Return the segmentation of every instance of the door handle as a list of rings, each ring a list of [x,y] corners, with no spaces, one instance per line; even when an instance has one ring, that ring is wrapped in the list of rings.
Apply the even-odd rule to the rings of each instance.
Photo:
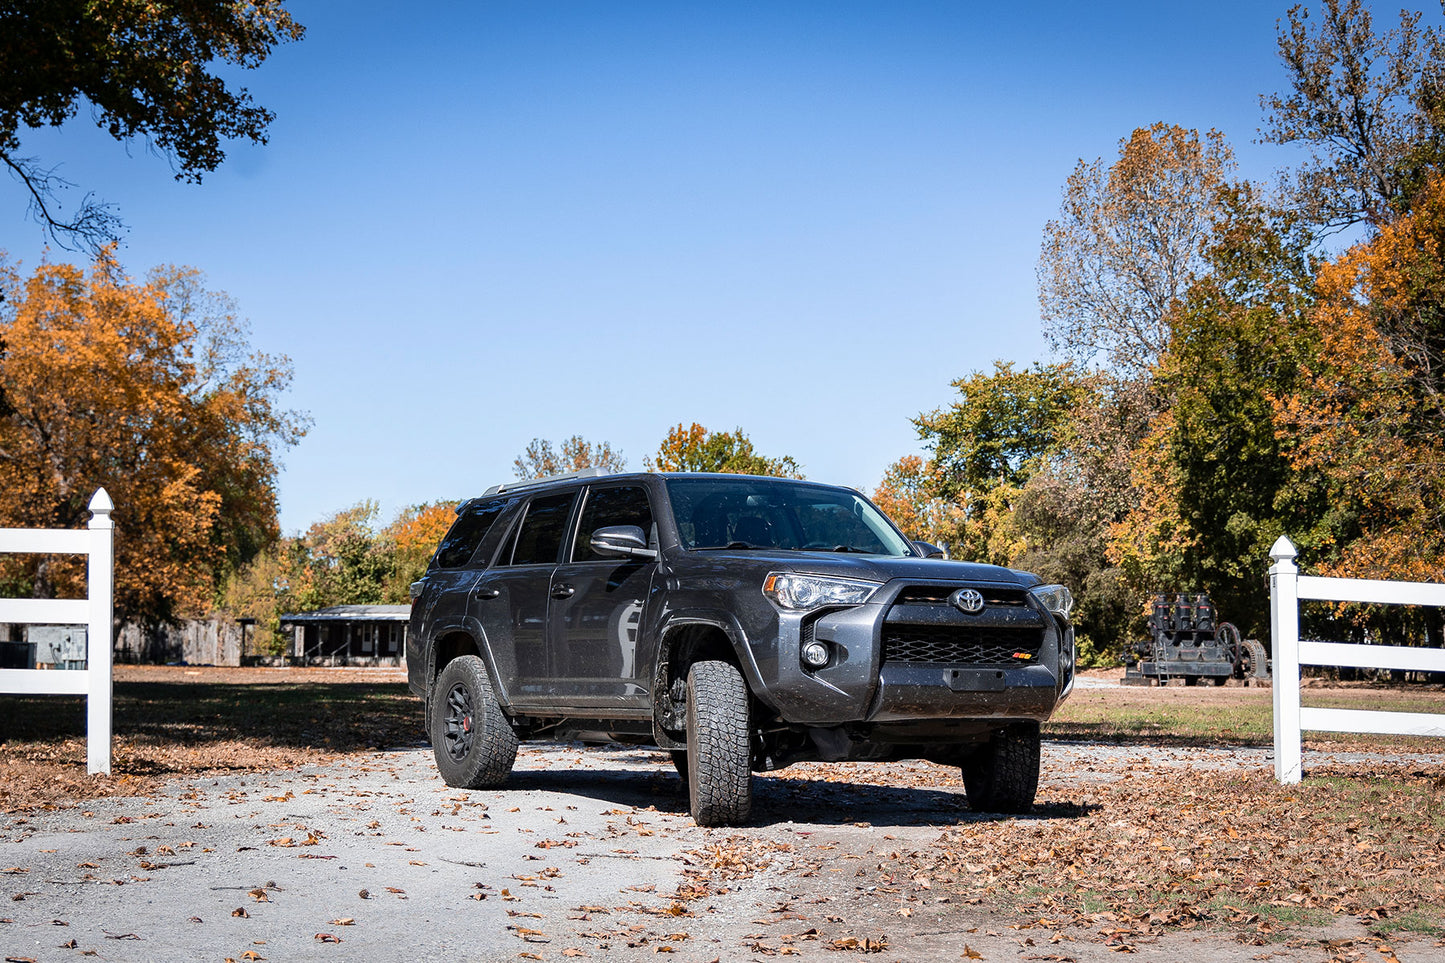
[[[550,594],[553,599],[565,599],[569,598],[574,594],[575,590],[574,586],[567,584],[559,584],[552,587]]]
[[[476,599],[483,600],[488,600],[497,598],[500,594],[500,589],[490,586],[483,586],[475,590],[473,594]]]

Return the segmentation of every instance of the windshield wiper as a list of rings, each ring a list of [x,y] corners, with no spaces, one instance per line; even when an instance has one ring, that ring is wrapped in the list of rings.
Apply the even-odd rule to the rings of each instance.
[[[699,551],[708,550],[765,550],[774,549],[778,546],[768,546],[756,545],[741,541],[734,541],[724,545],[704,546],[700,546],[694,549]]]

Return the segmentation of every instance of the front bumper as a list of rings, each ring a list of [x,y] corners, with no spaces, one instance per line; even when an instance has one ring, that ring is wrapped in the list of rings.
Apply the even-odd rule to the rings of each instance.
[[[903,723],[930,720],[1046,720],[1072,689],[1074,652],[1072,626],[1042,609],[1026,592],[1016,587],[965,582],[895,580],[884,585],[866,605],[803,615],[780,614],[776,638],[752,642],[753,661],[762,682],[758,697],[786,724],[829,728],[852,723]],[[990,601],[979,614],[965,614],[946,602],[948,594],[959,587],[978,587]],[[805,669],[798,655],[802,645],[814,640],[827,644],[831,655],[828,665],[816,670]]]

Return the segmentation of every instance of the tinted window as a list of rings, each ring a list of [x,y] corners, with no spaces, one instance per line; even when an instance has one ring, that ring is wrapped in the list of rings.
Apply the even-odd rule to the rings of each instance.
[[[462,566],[469,561],[505,506],[505,502],[492,502],[474,505],[462,511],[443,539],[436,554],[436,564],[441,567],[450,568]]]
[[[590,548],[591,533],[602,526],[633,525],[639,527],[648,540],[655,540],[653,518],[645,487],[637,486],[592,489],[585,504],[577,534],[573,555],[574,561],[605,560],[616,562],[616,557],[599,555]]]
[[[517,565],[557,562],[576,491],[564,494],[534,498],[528,509],[515,541],[510,564]]]
[[[752,548],[776,548],[807,551],[843,551],[901,556],[911,554],[911,547],[875,507],[855,493],[844,489],[769,478],[683,478],[668,479],[667,485],[675,521],[685,549]]]

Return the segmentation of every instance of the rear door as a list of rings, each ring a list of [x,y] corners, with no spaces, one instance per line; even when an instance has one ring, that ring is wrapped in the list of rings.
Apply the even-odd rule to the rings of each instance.
[[[469,606],[481,625],[494,659],[504,701],[517,708],[546,707],[553,701],[551,680],[554,674],[549,663],[546,638],[549,597],[553,573],[560,558],[578,491],[534,495],[492,567],[476,582],[470,593]]]
[[[590,548],[591,533],[603,526],[636,525],[648,537],[650,546],[657,549],[656,527],[646,486],[635,484],[593,486],[588,490],[572,542],[570,558],[555,570],[552,581],[548,642],[558,701],[571,708],[650,710],[650,681],[646,668],[653,660],[648,652],[639,652],[640,628],[657,562],[649,559],[605,557]]]

